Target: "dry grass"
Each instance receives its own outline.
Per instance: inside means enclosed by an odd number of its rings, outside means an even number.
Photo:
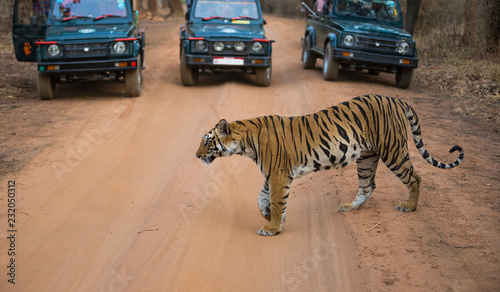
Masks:
[[[457,104],[457,110],[471,116],[492,120],[498,125],[500,125],[500,90],[498,82],[485,76],[498,74],[499,61],[497,56],[496,61],[492,62],[484,60],[463,60],[456,58],[457,63],[450,62],[443,64],[437,66],[438,60],[425,60],[421,63],[415,77],[426,86],[435,90],[441,90],[446,94],[452,97]],[[489,73],[497,71],[492,74]]]
[[[437,90],[441,90],[446,94],[452,97],[457,103],[457,110],[469,115],[487,119],[493,119],[495,123],[500,125],[500,89],[499,85],[500,69],[500,60],[499,56],[489,56],[485,59],[471,58],[463,57],[470,53],[458,51],[456,56],[444,58],[422,58],[418,69],[415,76],[422,83],[430,88]]]

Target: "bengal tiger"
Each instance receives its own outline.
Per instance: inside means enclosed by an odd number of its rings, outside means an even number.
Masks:
[[[436,167],[445,169],[457,167],[463,161],[464,151],[460,146],[451,147],[450,153],[460,151],[459,158],[451,164],[444,164],[434,159],[427,151],[421,138],[421,130],[417,115],[413,108],[405,102],[394,98],[377,95],[364,95],[309,115],[289,117],[273,115],[229,123],[223,119],[203,137],[195,155],[205,164],[210,164],[218,157],[229,156],[236,154],[251,158],[260,168],[265,180],[258,198],[258,203],[262,216],[270,222],[258,230],[259,235],[270,236],[279,234],[282,229],[292,180],[310,172],[344,167],[355,160],[357,164],[359,187],[358,194],[352,203],[344,203],[339,206],[339,211],[350,211],[358,208],[365,203],[375,189],[375,175],[379,159],[409,188],[409,196],[407,200],[396,207],[399,211],[410,212],[416,209],[419,197],[419,190],[421,179],[414,169],[409,157],[407,141],[407,119],[411,127],[414,142],[420,154],[427,162]]]

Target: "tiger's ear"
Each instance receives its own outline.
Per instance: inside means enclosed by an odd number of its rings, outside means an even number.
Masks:
[[[218,124],[218,128],[217,126],[219,136],[222,138],[226,138],[230,133],[231,132],[229,123],[224,119],[221,119]]]

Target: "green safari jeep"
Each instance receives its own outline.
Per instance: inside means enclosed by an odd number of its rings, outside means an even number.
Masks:
[[[247,73],[256,75],[256,84],[260,86],[269,86],[271,81],[272,67],[271,55],[273,41],[266,38],[264,30],[265,21],[262,16],[259,0],[187,0],[186,24],[180,28],[180,70],[181,80],[184,86],[196,86],[200,74],[224,71],[239,72]]]
[[[397,87],[406,89],[410,86],[413,71],[418,65],[416,45],[410,34],[403,29],[403,20],[399,0],[319,0],[310,8],[302,2],[303,10],[308,12],[305,33],[301,40],[303,49],[302,62],[304,70],[315,68],[316,58],[323,58],[323,78],[328,81],[337,80],[339,68],[360,70],[367,69],[370,74],[377,75],[381,72],[394,73]]]
[[[145,37],[144,32],[140,32],[137,27],[137,12],[133,11],[132,0],[14,0],[13,31],[12,35],[17,61],[36,62],[38,73],[38,89],[41,100],[53,99],[55,95],[56,83],[87,79],[104,78],[114,80],[124,79],[125,87],[127,96],[134,97],[139,96],[141,92],[142,74],[144,68],[144,57]]]

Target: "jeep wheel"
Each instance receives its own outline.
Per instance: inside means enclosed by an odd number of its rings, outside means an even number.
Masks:
[[[271,63],[268,67],[260,68],[256,68],[256,84],[259,86],[266,87],[270,85],[272,72],[272,68]]]
[[[413,69],[399,69],[396,74],[396,84],[399,88],[406,89],[410,86],[411,80],[412,79]]]
[[[304,69],[313,69],[315,66],[317,57],[314,53],[310,51],[311,45],[309,36],[306,36],[304,40],[302,55],[302,64]]]
[[[51,76],[46,75],[38,74],[38,89],[40,97],[43,100],[50,100],[54,98],[55,96],[56,85],[54,81],[52,80]]]
[[[332,81],[336,80],[338,76],[339,66],[339,61],[338,63],[335,59],[334,61],[333,50],[330,42],[328,42],[325,49],[323,67],[323,76],[324,80],[331,81]]]
[[[141,60],[140,56],[138,56],[136,65],[137,69],[133,71],[129,71],[125,72],[125,81],[126,95],[129,97],[136,97],[140,96],[141,92],[142,72],[142,67]]]
[[[186,59],[186,53],[184,49],[181,49],[180,72],[181,76],[181,80],[184,86],[194,86],[197,84],[198,78],[199,73],[197,68],[193,68],[189,65],[187,64]]]

